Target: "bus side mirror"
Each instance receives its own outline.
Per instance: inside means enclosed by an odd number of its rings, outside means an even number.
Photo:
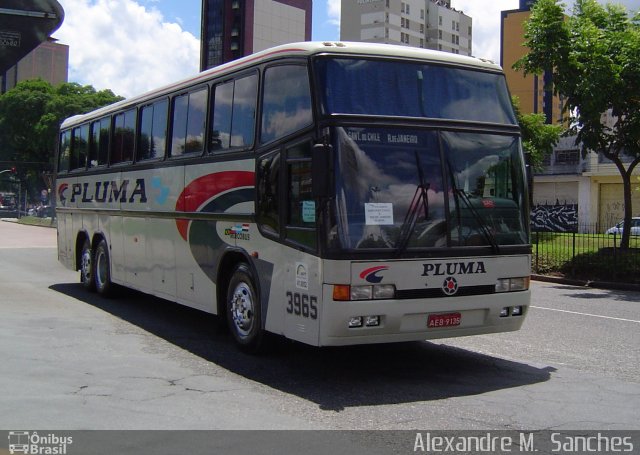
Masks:
[[[330,166],[332,151],[332,146],[323,144],[315,144],[312,149],[312,194],[314,198],[324,198],[329,197],[331,185],[332,175],[330,170]]]

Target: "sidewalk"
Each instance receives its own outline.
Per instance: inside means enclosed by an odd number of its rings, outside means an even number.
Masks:
[[[0,224],[0,249],[5,248],[57,248],[57,231],[48,227],[40,226],[35,226],[19,224],[16,219],[10,219],[2,218]]]
[[[640,292],[640,285],[621,282],[614,282],[582,280],[571,279],[559,277],[532,274],[530,279],[537,281],[555,283],[574,286],[591,287],[593,288],[615,290],[632,291]]]

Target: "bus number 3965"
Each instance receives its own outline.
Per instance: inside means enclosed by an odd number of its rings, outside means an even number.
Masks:
[[[310,296],[306,294],[293,293],[289,290],[286,294],[287,298],[287,306],[286,310],[288,314],[293,314],[307,318],[316,319],[318,314],[317,305],[318,300],[316,296]]]

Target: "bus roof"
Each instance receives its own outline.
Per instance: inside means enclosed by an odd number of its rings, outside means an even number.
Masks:
[[[495,71],[501,71],[501,67],[489,60],[438,51],[399,45],[355,42],[302,42],[286,44],[271,48],[215,67],[203,72],[146,93],[129,98],[82,115],[76,115],[68,118],[62,123],[61,128],[65,129],[85,121],[90,118],[97,118],[126,107],[133,106],[145,101],[197,84],[201,82],[252,66],[258,63],[285,57],[305,57],[321,54],[369,56],[403,58],[419,60],[436,63],[446,63]]]

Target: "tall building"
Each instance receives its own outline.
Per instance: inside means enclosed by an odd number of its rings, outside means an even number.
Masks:
[[[501,24],[501,66],[503,67],[511,94],[518,97],[520,101],[520,106],[523,113],[544,113],[547,123],[562,123],[562,112],[563,104],[560,98],[553,95],[551,73],[546,73],[540,76],[534,75],[525,76],[522,72],[513,69],[513,64],[528,52],[527,48],[523,46],[525,30],[524,26],[531,14],[530,10],[536,0],[520,0],[519,10],[502,11]]]
[[[341,13],[341,40],[405,45],[472,56],[472,18],[451,6],[451,0],[342,0]]]
[[[58,85],[68,81],[68,75],[69,47],[63,44],[57,43],[55,39],[51,38],[42,43],[24,57],[15,65],[8,69],[4,74],[0,74],[0,94],[12,89],[18,83],[25,80],[40,78],[54,85]]]
[[[309,41],[311,36],[312,0],[203,0],[201,44],[201,71],[277,45],[300,41]]]

